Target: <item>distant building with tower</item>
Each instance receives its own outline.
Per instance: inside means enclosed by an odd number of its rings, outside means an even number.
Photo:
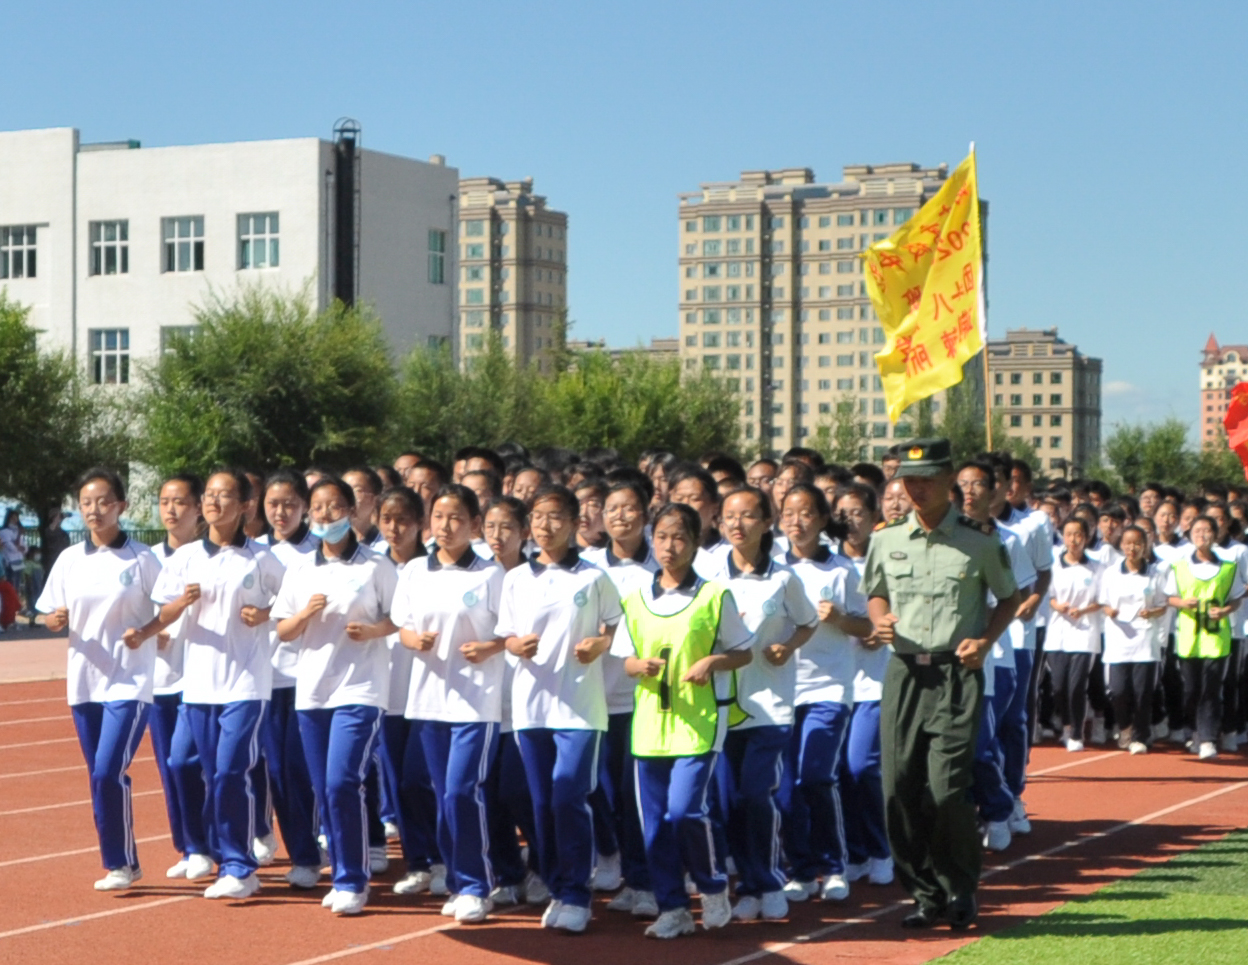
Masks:
[[[1199,432],[1202,447],[1207,448],[1220,444],[1224,434],[1223,422],[1234,387],[1241,381],[1248,381],[1248,345],[1219,345],[1215,335],[1211,333],[1203,350],[1200,366],[1200,390],[1201,408]]]

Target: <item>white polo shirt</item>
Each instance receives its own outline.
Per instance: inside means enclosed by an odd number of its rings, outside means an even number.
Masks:
[[[155,665],[153,691],[154,696],[162,696],[181,693],[185,647],[185,642],[182,632],[182,616],[165,628],[164,633],[168,634],[169,640],[164,648],[157,647]],[[162,567],[175,551],[166,540],[151,548]]]
[[[1104,566],[1087,556],[1082,563],[1069,564],[1063,555],[1057,558],[1049,594],[1050,598],[1064,604],[1070,604],[1077,608],[1083,608],[1100,602],[1101,585]],[[1050,615],[1045,644],[1046,651],[1054,651],[1097,654],[1101,652],[1101,639],[1103,623],[1103,613],[1098,609],[1075,620],[1055,611]]]
[[[184,703],[221,704],[245,700],[269,700],[272,686],[272,648],[269,625],[249,627],[240,619],[243,606],[270,608],[280,588],[285,568],[267,548],[247,537],[240,528],[229,545],[218,547],[207,536],[179,548],[164,565],[151,598],[160,606],[178,599],[190,583],[200,585],[201,597],[184,611],[182,623],[186,641],[183,683]]]
[[[857,640],[831,624],[819,620],[814,634],[796,653],[793,659],[796,663],[795,705],[829,702],[852,706],[854,682],[857,670]],[[834,553],[822,542],[815,557],[807,559],[797,557],[789,551],[783,560],[794,572],[816,612],[820,601],[830,602],[838,611],[858,617],[867,616],[866,601],[859,588],[860,578],[848,558]]]
[[[572,548],[559,564],[544,565],[535,558],[509,571],[505,576],[495,636],[503,638],[539,634],[538,651],[532,660],[506,654],[513,669],[511,718],[515,730],[538,728],[606,730],[608,716],[601,658],[587,665],[578,662],[573,648],[585,639],[599,635],[603,626],[616,626],[622,617],[619,595],[607,573],[580,557],[578,550]]]
[[[386,641],[389,652],[389,685],[385,713],[391,716],[403,716],[407,705],[412,668],[412,652],[402,644],[398,632],[387,636]],[[403,572],[409,564],[398,562],[394,557],[388,546],[385,553],[397,569],[396,596],[403,582]],[[409,563],[427,555],[424,545],[419,540],[416,544],[417,555]],[[395,619],[393,601],[390,619],[398,625],[399,621]]]
[[[329,709],[350,706],[385,708],[389,693],[389,650],[385,637],[361,641],[350,640],[345,629],[352,622],[374,624],[388,617],[398,574],[390,559],[362,545],[353,537],[347,541],[341,558],[325,557],[322,546],[300,558],[286,572],[270,617],[275,621],[290,618],[301,612],[313,595],[323,594],[328,598],[326,607],[310,619],[301,635],[293,641],[299,648],[295,701],[296,710]]]
[[[125,630],[143,628],[156,614],[149,595],[160,574],[160,564],[151,549],[121,532],[106,546],[96,547],[89,537],[61,552],[53,566],[35,608],[46,615],[64,606],[69,612],[68,635],[67,696],[70,706],[90,702],[133,700],[148,703],[152,702],[157,643],[154,636],[132,651],[122,641]]]
[[[411,654],[410,682],[403,716],[410,719],[459,723],[502,721],[502,694],[505,658],[499,653],[478,664],[470,663],[458,649],[467,642],[494,640],[505,572],[500,564],[483,558],[470,545],[453,565],[442,564],[435,551],[408,564],[400,577],[390,618],[403,629],[438,634],[433,647],[427,651],[406,651]]]
[[[772,644],[787,642],[798,627],[817,627],[818,613],[807,597],[803,584],[789,567],[768,556],[766,569],[751,574],[738,569],[730,551],[721,558],[721,567],[715,578],[726,584],[732,592],[746,626],[754,636],[752,662],[738,671],[738,705],[750,716],[733,730],[772,725],[788,726],[793,723],[797,675],[797,656],[793,656],[784,665],[776,667],[763,656],[763,651]]]
[[[622,558],[616,556],[609,543],[604,548],[581,550],[582,558],[603,569],[612,580],[621,601],[638,588],[650,583],[660,568],[649,543],[643,538],[637,551],[632,557]],[[634,707],[635,681],[624,672],[623,659],[610,652],[599,659],[604,660],[603,675],[609,714],[631,713]]]
[[[314,552],[320,546],[320,540],[311,534],[309,525],[304,521],[289,540],[274,540],[272,534],[264,534],[256,540],[260,545],[267,546],[270,552],[288,569],[306,555]],[[272,685],[273,689],[296,687],[297,667],[299,656],[299,648],[296,642],[283,642],[278,639],[275,624],[271,623],[270,627],[273,650],[273,672]]]
[[[1167,605],[1166,583],[1169,567],[1158,561],[1147,564],[1143,574],[1129,571],[1124,562],[1105,570],[1102,575],[1101,601],[1106,606],[1118,611],[1116,618],[1105,617],[1103,663],[1155,662],[1159,660],[1164,646],[1167,623],[1165,614],[1149,619],[1140,618],[1141,611]]]
[[[1237,575],[1241,583],[1248,583],[1248,546],[1241,542],[1231,540],[1225,545],[1215,543],[1214,552],[1220,559],[1237,563]],[[1232,636],[1237,639],[1241,639],[1245,636],[1248,625],[1248,606],[1241,605],[1231,616]]]
[[[884,675],[893,650],[891,646],[885,645],[872,649],[866,647],[861,640],[855,639],[856,669],[852,697],[855,704],[867,702],[877,702],[881,700]],[[865,555],[861,557],[848,557],[858,579],[859,587],[864,572],[866,559]]]

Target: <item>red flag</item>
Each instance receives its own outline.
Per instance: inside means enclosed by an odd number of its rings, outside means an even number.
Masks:
[[[1224,424],[1230,448],[1236,453],[1245,469],[1245,477],[1248,478],[1248,383],[1240,382],[1233,387],[1231,400],[1224,418]]]

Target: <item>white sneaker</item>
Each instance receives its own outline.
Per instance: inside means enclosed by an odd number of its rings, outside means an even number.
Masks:
[[[563,904],[555,925],[560,930],[572,933],[584,933],[592,917],[592,908]]]
[[[654,893],[649,891],[635,891],[633,905],[631,912],[634,917],[641,918],[657,918],[660,913]]]
[[[761,910],[763,919],[772,921],[786,919],[789,913],[788,902],[782,890],[763,893],[761,900]]]
[[[389,859],[385,846],[369,846],[369,866],[371,874],[381,874],[387,872],[389,865]]]
[[[454,917],[456,911],[459,895],[451,895],[444,903],[441,908],[440,914],[445,917]]]
[[[847,882],[852,883],[868,876],[870,869],[869,859],[868,862],[858,863],[846,863],[843,877]]]
[[[491,902],[487,899],[483,899],[477,896],[464,894],[458,897],[454,913],[455,921],[462,923],[476,923],[484,921],[493,907]]]
[[[625,887],[607,903],[607,910],[618,912],[625,912],[632,913],[637,893],[631,887]]]
[[[94,889],[101,892],[126,890],[135,882],[143,878],[141,869],[120,868],[109,870],[104,877],[94,882]]]
[[[1147,745],[1138,741],[1133,741],[1129,746],[1128,750],[1131,755],[1136,755],[1147,754],[1149,749]]]
[[[361,913],[368,901],[368,888],[361,892],[338,891],[330,909],[334,915],[355,915]]]
[[[210,877],[214,874],[215,866],[211,858],[206,855],[194,853],[187,856],[185,876],[187,880],[198,880]]]
[[[761,901],[759,897],[750,895],[740,897],[732,908],[731,917],[739,921],[752,921],[758,919],[761,914]]]
[[[445,865],[441,864],[433,864],[430,870],[431,877],[429,887],[430,894],[437,896],[445,896],[449,894],[447,882],[447,869]]]
[[[732,919],[734,912],[730,902],[727,887],[717,894],[705,895],[701,896],[701,923],[705,930],[717,929],[726,926]]]
[[[1012,837],[1008,821],[992,821],[987,823],[983,840],[983,846],[986,850],[997,852],[1006,850],[1011,843]]]
[[[330,890],[323,898],[321,904],[325,908],[332,908],[333,904],[336,899],[338,892],[332,886]]]
[[[400,839],[400,829],[396,823],[388,821],[384,823],[384,828],[385,836],[387,841],[395,841]]]
[[[524,899],[525,903],[531,905],[541,905],[550,901],[551,895],[548,887],[540,877],[533,872],[528,872],[523,885]]]
[[[274,835],[270,833],[265,836],[253,839],[252,848],[253,856],[259,865],[263,867],[272,864],[275,858],[278,845]]]
[[[1198,754],[1198,759],[1205,760],[1216,758],[1218,754],[1217,746],[1211,741],[1200,742]]]
[[[541,925],[545,928],[555,928],[563,910],[563,903],[558,900],[551,900],[547,906],[541,917]]]
[[[825,877],[820,894],[822,899],[826,901],[844,901],[849,897],[850,891],[849,885],[842,875],[830,875]]]
[[[783,892],[788,901],[803,902],[819,892],[819,883],[815,881],[808,881],[790,880],[784,885]]]
[[[205,890],[204,897],[208,899],[227,899],[238,900],[247,898],[260,891],[260,882],[257,874],[253,873],[242,879],[231,875],[223,875]]]
[[[1226,752],[1233,753],[1238,750],[1239,742],[1237,734],[1233,733],[1225,733],[1221,736],[1220,743],[1220,749]]]
[[[393,885],[392,892],[398,895],[411,895],[418,894],[429,889],[432,876],[430,871],[420,871],[410,872]]]
[[[1027,834],[1031,833],[1032,827],[1028,818],[1025,804],[1021,798],[1016,798],[1013,811],[1008,821],[1008,825],[1009,829],[1012,834]]]
[[[187,860],[184,858],[179,860],[176,864],[170,867],[166,872],[166,878],[171,879],[185,879],[187,867]]]
[[[1081,752],[1084,750],[1084,745],[1083,741],[1071,738],[1065,742],[1067,751],[1072,753]]]
[[[695,930],[695,925],[690,911],[686,908],[678,908],[662,912],[656,921],[646,928],[644,933],[646,937],[661,939],[672,939],[685,935],[692,934]]]
[[[520,898],[519,891],[517,886],[512,885],[510,886],[500,886],[495,888],[491,891],[490,898],[491,903],[496,907],[505,906],[512,906],[520,903]]]
[[[1094,717],[1091,726],[1091,742],[1095,745],[1101,745],[1107,742],[1107,734],[1104,719],[1100,717]]]
[[[285,880],[293,887],[303,889],[313,889],[319,884],[322,872],[321,867],[305,866],[294,866],[284,875]]]
[[[698,887],[690,874],[686,873],[685,876],[685,888],[686,894],[692,897],[698,895]]]
[[[620,852],[614,854],[607,856],[599,856],[593,878],[592,889],[598,891],[615,891],[622,885],[621,860]]]
[[[883,886],[892,884],[895,876],[892,856],[884,858],[869,858],[869,865],[870,869],[868,879],[870,884]]]

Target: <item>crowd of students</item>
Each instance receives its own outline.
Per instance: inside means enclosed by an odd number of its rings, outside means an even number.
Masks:
[[[518,444],[460,450],[451,467],[409,451],[386,467],[273,472],[267,479],[233,468],[165,479],[158,496],[166,540],[152,549],[126,536],[124,482],[104,468],[86,473],[74,493],[89,536],[59,555],[36,606],[51,630],[69,632],[68,696],[89,773],[104,874],[97,890],[125,890],[142,877],[134,839],[129,766],[145,728],[150,728],[178,860],[167,876],[208,881],[205,898],[246,899],[260,888],[257,868],[274,860],[280,830],[294,889],[316,889],[329,868],[325,908],[349,916],[366,907],[371,877],[387,870],[386,837],[398,837],[404,866],[395,894],[439,896],[445,916],[476,923],[504,904],[543,904],[542,926],[580,933],[590,924],[593,891],[615,892],[606,909],[653,920],[645,934],[666,939],[694,931],[690,896],[699,895],[702,926],[787,917],[789,901],[846,899],[854,882],[892,882],[880,769],[879,704],[889,649],[877,640],[859,584],[874,530],[903,521],[910,509],[895,457],[848,467],[828,465],[811,449],[743,464],[718,452],[693,463],[656,451],[627,466],[612,450],[528,452]],[[1034,492],[1028,464],[991,452],[958,468],[956,494],[967,517],[1000,536],[1025,602],[989,662],[973,789],[989,849],[1031,829],[1022,799],[1029,746],[1054,728],[1073,752],[1112,736],[1136,754],[1163,737],[1188,741],[1203,759],[1238,745],[1248,711],[1242,662],[1245,503],[1214,486],[1195,499],[1157,485],[1117,499],[1099,482]]]

